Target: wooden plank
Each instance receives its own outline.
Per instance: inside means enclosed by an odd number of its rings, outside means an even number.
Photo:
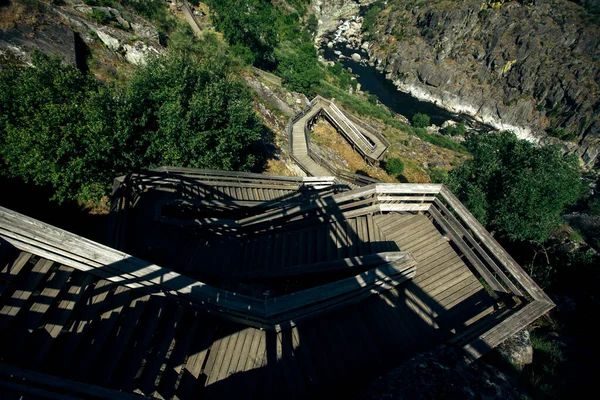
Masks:
[[[89,333],[84,344],[84,348],[79,350],[77,360],[77,366],[73,372],[76,377],[80,380],[85,380],[88,376],[107,340],[112,334],[113,328],[119,319],[119,315],[125,306],[130,304],[130,295],[129,288],[122,286],[118,286],[115,291],[108,300],[104,302],[102,313],[98,319],[94,322],[93,331]]]
[[[475,236],[483,243],[516,279],[534,299],[543,301],[549,303],[553,303],[543,291],[496,241],[472,215],[447,188],[443,187],[440,192],[444,199],[449,205],[473,232]]]
[[[83,334],[77,334],[71,335],[72,331],[68,330],[62,336],[61,344],[65,343],[69,346],[63,346],[58,343],[55,344],[55,340],[61,332],[63,328],[69,325],[67,322],[75,314],[83,315],[83,310],[92,313],[100,308],[91,302],[93,299],[90,295],[86,301],[81,301],[93,291],[91,289],[93,276],[77,271],[72,274],[72,278],[68,283],[68,289],[61,292],[56,308],[50,310],[47,322],[34,344],[27,346],[35,349],[35,355],[31,360],[31,365],[42,366],[42,361],[50,351],[47,360],[56,360],[56,362],[51,362],[51,368],[57,368],[57,370],[64,370],[62,367],[64,363],[68,363],[73,350],[82,338]],[[48,365],[44,365],[44,369],[49,369]]]
[[[282,233],[282,244],[281,259],[280,264],[281,268],[285,268],[289,266],[291,264],[290,261],[290,253],[291,253],[289,249],[290,247],[291,233],[289,232],[286,232]]]
[[[28,263],[32,256],[32,254],[27,252],[20,252],[16,259],[11,263],[7,263],[3,268],[0,275],[0,297],[8,287],[15,277],[20,273],[24,266]]]
[[[217,323],[213,323],[201,326],[199,335],[193,339],[193,342],[188,350],[189,354],[180,384],[177,390],[178,397],[183,398],[187,398],[196,392],[197,386],[201,383],[199,378],[209,351],[211,352],[219,350],[214,346],[219,342],[214,340],[218,327]],[[207,366],[205,370],[209,369],[207,361]]]
[[[357,228],[358,230],[356,218],[345,220],[345,232],[347,240],[347,257],[351,257],[355,256],[359,254],[358,249],[358,241]]]
[[[9,330],[3,339],[4,343],[11,343],[5,355],[5,360],[20,353],[23,346],[30,333],[39,327],[47,312],[54,303],[63,287],[73,271],[71,268],[60,266],[57,270],[47,275],[48,279],[43,284],[43,289],[39,295],[33,297],[33,301],[28,310],[21,313],[20,321],[15,321],[18,325]]]
[[[161,319],[165,317],[166,305],[163,298],[157,298],[151,297],[150,301],[146,306],[146,311],[144,312],[143,319],[138,326],[128,346],[126,354],[124,358],[125,362],[120,364],[114,375],[116,382],[116,386],[120,387],[129,391],[134,391],[136,384],[134,380],[139,379],[141,371],[143,367],[143,362],[151,342],[156,334],[156,329],[159,324]]]
[[[111,342],[106,348],[100,362],[98,363],[101,367],[100,371],[96,372],[93,377],[94,381],[101,386],[107,386],[113,375],[114,370],[121,360],[132,335],[140,323],[140,319],[150,297],[149,294],[141,297],[137,297],[132,300],[126,312],[124,312],[124,320],[122,325],[116,333],[110,338]]]
[[[422,280],[418,282],[419,287],[426,291],[437,284],[444,281],[445,278],[449,276],[454,276],[468,271],[468,269],[460,259],[458,259],[446,263],[438,269],[436,274],[428,278]]]
[[[27,279],[14,285],[15,286],[10,296],[0,310],[0,333],[6,329],[29,299],[38,285],[48,272],[53,264],[53,262],[42,258],[38,260],[27,277]]]
[[[58,377],[54,374],[49,375],[1,363],[0,366],[0,378],[3,382],[10,381],[16,381],[22,384],[21,388],[28,388],[43,387],[50,391],[50,397],[43,398],[79,398],[102,398],[120,400],[139,400],[139,396],[112,390],[105,388]],[[59,393],[68,393],[70,396],[59,397]],[[46,392],[45,396],[49,395]],[[24,392],[18,391],[22,394]]]
[[[437,223],[439,223],[447,233],[454,243],[460,250],[478,272],[483,277],[493,290],[500,292],[505,292],[507,291],[468,246],[444,219],[435,208],[432,208],[431,213]]]
[[[252,342],[254,337],[254,328],[249,328],[244,329],[244,336],[243,341],[240,341],[240,346],[235,349],[235,355],[232,359],[229,370],[228,374],[233,374],[245,371],[245,368],[250,351]]]
[[[454,263],[462,259],[453,252],[449,252],[444,255],[436,259],[432,258],[430,262],[419,262],[419,268],[417,273],[413,281],[416,284],[420,284],[420,282],[438,274],[440,270],[446,266],[448,262]]]
[[[261,271],[235,275],[235,278],[241,280],[249,280],[302,275],[317,273],[323,273],[341,270],[345,270],[360,267],[379,265],[399,260],[404,257],[407,253],[403,252],[383,252],[381,253],[370,254],[329,261],[323,261],[310,264],[297,265],[283,269],[276,269],[267,272]]]
[[[445,276],[445,279],[436,282],[429,287],[428,288],[427,292],[434,300],[436,296],[444,291],[448,288],[458,284],[464,280],[469,279],[472,274],[469,270],[464,270],[459,273]]]
[[[291,332],[287,331],[278,333],[278,346],[281,346],[281,352],[284,365],[284,373],[289,383],[289,387],[292,389],[294,398],[299,398],[303,399],[307,398],[307,390],[305,382],[304,382],[298,361],[292,349],[292,343]]]
[[[250,328],[245,328],[247,329],[242,329],[234,334],[235,338],[231,339],[220,369],[218,373],[218,381],[226,379],[229,376],[235,373],[237,366],[246,337]]]
[[[318,238],[319,228],[317,227],[306,231],[306,245],[302,248],[306,253],[306,257],[301,261],[304,263],[312,263],[316,262],[319,258],[318,249],[317,251],[318,246],[319,236]]]
[[[397,231],[393,232],[388,231],[384,232],[388,238],[388,239],[400,242],[404,241],[408,238],[416,238],[420,237],[422,232],[427,232],[434,228],[430,221],[426,217],[422,216],[422,218],[411,219],[411,222],[407,223],[406,225],[400,222],[395,225]]]
[[[455,291],[448,295],[445,294],[451,291],[444,292],[444,298],[437,303],[449,310],[457,305],[467,298],[474,295],[485,294],[490,298],[489,294],[484,290],[480,283],[476,280],[466,280],[462,287],[459,291]]]
[[[165,361],[168,352],[174,340],[175,333],[184,315],[184,307],[175,304],[167,309],[167,313],[161,321],[161,328],[151,346],[151,350],[147,354],[141,377],[138,382],[137,387],[142,393],[149,396],[153,394],[158,383],[157,380],[160,374],[160,369]]]
[[[171,399],[177,387],[176,385],[185,365],[185,361],[189,348],[197,333],[201,318],[205,324],[207,321],[200,313],[194,310],[186,310],[181,324],[178,326],[175,338],[175,345],[166,364],[157,392],[158,396],[164,399]]]
[[[244,371],[249,371],[255,368],[256,362],[256,357],[258,349],[263,338],[263,334],[260,330],[252,329],[253,337],[252,335],[252,340],[248,354],[245,366],[244,367]]]
[[[315,288],[307,289],[265,301],[266,313],[267,316],[273,316],[297,310],[305,306],[335,299],[335,297],[351,293],[381,281],[385,281],[388,277],[400,274],[400,276],[412,277],[415,271],[413,258],[408,257],[403,262],[396,267],[389,264],[370,270],[355,277],[343,279],[333,283],[323,285]]]
[[[477,254],[484,259],[484,260],[494,271],[498,275],[502,281],[514,294],[522,296],[521,290],[515,286],[512,282],[500,268],[472,237],[469,233],[440,201],[436,199],[435,203],[436,207],[440,209],[446,217],[445,222],[457,231],[457,235],[462,233],[462,239],[467,241]],[[441,214],[439,218],[445,218]]]
[[[469,358],[473,360],[478,358],[507,339],[507,338],[537,319],[553,308],[554,304],[541,301],[533,301],[520,310],[501,321],[495,326],[468,343],[463,348]]]

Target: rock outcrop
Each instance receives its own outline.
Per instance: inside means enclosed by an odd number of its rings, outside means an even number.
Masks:
[[[533,349],[529,332],[527,329],[523,329],[516,333],[505,341],[495,349],[500,355],[515,367],[521,369],[525,366],[533,362]]]
[[[450,348],[440,348],[435,350],[417,355],[394,370],[370,383],[359,395],[353,397],[357,400],[368,400],[391,399],[405,400],[426,399],[451,399],[474,400],[484,399],[493,400],[523,400],[529,398],[523,388],[519,387],[515,379],[480,361],[468,365],[463,362],[457,350]]]
[[[466,0],[460,3],[437,0],[416,3],[408,0],[391,0],[377,4],[381,9],[373,26],[365,33],[361,48],[367,48],[371,64],[385,73],[398,89],[453,111],[467,114],[498,129],[514,131],[519,137],[544,144],[557,143],[566,151],[577,152],[589,168],[599,161],[600,142],[600,27],[591,21],[586,9],[579,5],[565,0],[508,1],[492,2],[477,0]],[[548,130],[566,140],[548,136]]]
[[[372,4],[376,0],[311,0],[311,8],[318,20],[317,37],[321,36],[322,34],[336,29],[340,24],[340,20],[347,19],[359,13],[360,7]]]
[[[28,61],[32,51],[37,49],[47,54],[57,55],[63,58],[64,62],[75,65],[82,54],[77,54],[83,46],[94,48],[103,53],[100,58],[109,59],[113,62],[124,61],[134,64],[143,63],[148,55],[162,52],[157,29],[153,25],[136,15],[129,13],[126,19],[119,10],[108,7],[95,7],[65,4],[61,5],[44,4],[43,8],[29,8],[18,3],[1,8],[3,25],[0,30],[0,52],[10,52]],[[93,15],[103,15],[107,23],[99,23]]]

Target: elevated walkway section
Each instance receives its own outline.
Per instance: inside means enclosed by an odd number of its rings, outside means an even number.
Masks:
[[[323,117],[336,128],[339,133],[359,152],[368,163],[373,164],[380,160],[389,146],[389,142],[381,135],[372,130],[352,122],[349,117],[332,102],[317,95],[307,108],[292,119],[289,127],[290,145],[292,156],[305,172],[312,176],[325,176],[333,174],[340,178],[353,183],[357,186],[376,182],[376,180],[353,182],[359,176],[335,168],[328,162],[311,151],[310,138],[310,127],[319,116]]]
[[[474,360],[551,309],[554,304],[444,186],[429,184],[375,184],[348,191],[330,178],[294,178],[189,169],[163,168],[116,179],[111,215],[117,220],[112,226],[122,252],[0,207],[0,358],[0,384],[9,394],[48,398],[130,399],[138,395],[159,399],[188,398],[218,399],[231,398],[290,399],[339,398],[358,393],[360,386],[416,354],[443,344],[456,346]]]

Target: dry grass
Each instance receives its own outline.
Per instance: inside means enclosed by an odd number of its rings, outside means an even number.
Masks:
[[[83,211],[91,215],[108,215],[110,211],[110,200],[108,196],[103,196],[99,202],[88,201],[86,202],[80,202],[79,205]]]
[[[311,142],[317,145],[323,153],[324,157],[338,168],[344,170],[355,173],[359,171],[365,172],[370,176],[385,182],[398,182],[395,178],[388,175],[385,171],[380,168],[372,167],[367,164],[359,153],[353,150],[352,146],[327,122],[321,120],[317,122],[311,135]]]
[[[268,175],[287,176],[299,176],[288,167],[287,163],[282,160],[276,159],[270,159],[267,161],[267,165],[264,171],[264,173]]]
[[[27,6],[17,2],[11,2],[11,5],[0,7],[0,30],[6,31],[15,28],[17,24],[29,25],[34,26],[36,25],[41,14],[37,9]]]
[[[375,168],[368,165],[358,153],[354,151],[348,142],[328,123],[321,120],[315,125],[314,130],[311,134],[311,140],[321,151],[322,155],[337,167],[351,172],[362,171],[366,172],[371,176],[385,182],[391,182],[406,181],[414,183],[424,183],[431,182],[430,174],[432,169],[450,170],[455,166],[459,165],[466,156],[457,152],[427,143],[412,135],[399,129],[384,125],[380,126],[382,133],[390,140],[391,145],[386,154],[385,158],[396,157],[404,161],[405,169],[401,177],[394,177],[388,174],[381,168]]]

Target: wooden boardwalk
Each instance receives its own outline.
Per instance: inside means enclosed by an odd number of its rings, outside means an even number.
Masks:
[[[410,357],[444,343],[458,346],[475,359],[553,307],[549,300],[442,185],[377,185],[349,191],[334,182],[181,169],[177,174],[163,170],[117,181],[113,211],[118,218],[113,225],[128,253],[123,253],[0,207],[0,382],[9,394],[110,398],[128,398],[136,394],[162,399],[206,398],[341,398],[354,394],[364,384]],[[449,212],[469,222],[474,236]],[[132,191],[119,193],[119,183]]]
[[[332,172],[317,162],[311,157],[310,144],[307,140],[306,131],[308,124],[312,121],[319,115],[323,115],[350,143],[354,147],[368,160],[375,161],[380,160],[390,144],[384,142],[382,137],[374,134],[367,129],[361,127],[352,122],[333,102],[318,96],[311,103],[310,109],[294,122],[292,128],[292,146],[291,148],[292,154],[308,174],[314,176],[330,176]]]
[[[278,332],[269,332],[220,319],[170,297],[152,296],[22,251],[11,248],[3,252],[2,265],[1,354],[3,363],[94,385],[161,398],[190,398],[200,395],[210,398],[238,397],[245,398],[274,398],[285,395],[294,398],[340,395],[341,383],[349,390],[356,386],[345,383],[349,378],[357,385],[383,372],[384,368],[446,339],[451,335],[450,329],[441,329],[437,323],[458,304],[470,297],[485,301],[480,285],[462,265],[448,274],[443,267],[457,256],[429,257],[431,264],[414,282],[365,300],[353,308],[343,309]],[[355,248],[343,246],[344,255],[366,252],[381,250],[378,243],[385,243],[391,250],[394,242],[418,254],[425,254],[437,247],[449,247],[439,234],[429,246],[401,239],[415,228],[414,224],[404,224],[406,229],[398,230],[399,219],[392,214],[394,222],[377,217],[370,224],[366,218],[348,222],[340,237],[353,233],[354,226],[370,226],[373,231],[365,230],[381,241],[370,244],[369,238]],[[442,276],[446,282],[466,275],[462,289],[470,287],[470,292],[459,296],[435,283]],[[453,316],[453,321],[460,326],[478,313],[479,309],[470,309]],[[399,238],[394,241],[385,237],[385,231]],[[415,217],[425,223],[429,220],[422,215]],[[331,249],[324,249],[321,255],[331,254]]]

